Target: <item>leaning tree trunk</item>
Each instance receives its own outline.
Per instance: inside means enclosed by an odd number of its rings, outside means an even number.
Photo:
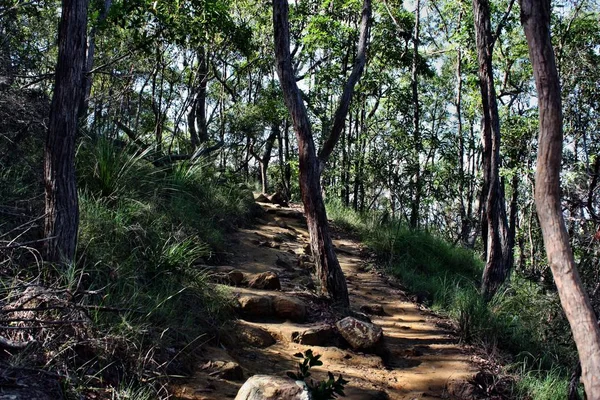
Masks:
[[[500,160],[500,128],[498,108],[494,84],[492,60],[493,48],[493,39],[491,31],[490,8],[488,0],[473,0],[473,4],[479,69],[480,88],[482,97],[483,113],[483,125],[482,134],[483,150],[484,182],[482,196],[482,215],[483,223],[487,225],[482,229],[486,246],[486,263],[482,279],[482,294],[488,300],[493,296],[508,276],[512,262],[512,250],[509,245],[508,236],[508,223],[505,206],[504,193],[499,176]]]
[[[59,48],[55,77],[55,86],[51,106],[49,125],[45,148],[44,178],[45,182],[45,212],[46,260],[59,263],[72,263],[75,255],[79,216],[75,172],[75,142],[78,123],[78,110],[82,93],[82,73],[84,65],[86,44],[87,0],[63,0],[58,42]]]
[[[562,305],[570,325],[579,355],[582,371],[582,378],[588,399],[600,399],[600,329],[588,296],[581,282],[570,244],[561,208],[560,189],[560,173],[563,135],[562,128],[562,110],[560,86],[550,34],[551,5],[549,0],[520,0],[521,8],[521,18],[528,44],[538,95],[539,120],[540,128],[538,144],[535,196],[536,207],[550,266],[553,274]]]
[[[299,154],[299,174],[301,193],[308,225],[312,252],[314,256],[322,291],[344,307],[349,305],[348,291],[346,281],[335,253],[329,231],[325,208],[322,196],[320,181],[320,170],[307,112],[298,89],[291,61],[288,16],[289,8],[287,0],[273,0],[273,17],[277,71],[284,96],[285,103],[290,113],[295,132],[298,140]]]

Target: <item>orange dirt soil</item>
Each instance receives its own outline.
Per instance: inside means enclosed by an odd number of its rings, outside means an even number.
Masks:
[[[172,387],[176,398],[201,400],[234,398],[245,379],[254,374],[269,374],[285,376],[286,371],[295,371],[298,360],[293,354],[310,349],[321,356],[324,365],[313,370],[313,379],[322,379],[329,370],[336,375],[341,374],[349,382],[346,386],[346,399],[396,399],[460,398],[461,385],[476,374],[478,370],[469,349],[460,345],[447,322],[410,301],[399,285],[369,266],[360,243],[342,232],[332,231],[337,254],[347,280],[352,310],[358,311],[364,306],[382,305],[385,315],[370,315],[372,322],[383,328],[387,361],[376,355],[357,352],[349,348],[310,346],[294,343],[291,335],[323,322],[334,323],[336,319],[334,312],[327,307],[327,302],[308,289],[311,277],[297,272],[301,269],[299,258],[304,257],[308,234],[299,207],[287,208],[261,203],[267,214],[253,228],[240,230],[231,236],[230,266],[248,275],[270,271],[278,273],[282,291],[270,291],[232,287],[228,289],[237,294],[296,296],[308,305],[308,321],[301,323],[271,319],[244,322],[266,329],[276,339],[276,343],[266,348],[246,347],[235,341],[217,346],[208,346],[203,349],[196,371],[191,378]],[[233,361],[241,366],[245,378],[234,381],[219,378],[207,367],[218,361]]]

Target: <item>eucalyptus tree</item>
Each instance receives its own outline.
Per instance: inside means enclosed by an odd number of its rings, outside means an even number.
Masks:
[[[63,0],[61,6],[61,17],[58,33],[59,48],[55,74],[55,80],[45,150],[44,179],[45,187],[45,248],[47,261],[70,264],[74,261],[76,247],[79,218],[78,199],[75,176],[75,143],[78,125],[78,109],[83,92],[81,85],[84,67],[88,0]]]
[[[512,267],[512,251],[508,237],[509,229],[504,196],[504,189],[501,183],[500,174],[500,123],[492,62],[494,46],[505,20],[499,21],[495,35],[492,31],[490,5],[488,0],[473,0],[474,17],[479,67],[479,75],[483,112],[483,122],[482,131],[484,180],[482,198],[482,235],[486,257],[486,263],[482,279],[482,293],[486,299],[490,299],[507,277]],[[512,7],[513,1],[511,1],[507,15]]]
[[[520,0],[521,10],[521,18],[528,44],[538,95],[540,132],[536,177],[535,200],[548,258],[564,311],[567,316],[579,354],[582,371],[582,376],[588,399],[600,398],[600,328],[588,296],[581,282],[570,244],[561,205],[560,177],[563,137],[563,125],[560,83],[550,32],[551,10],[551,0]]]
[[[317,268],[317,274],[321,284],[321,290],[341,305],[347,307],[349,303],[346,281],[334,251],[329,231],[325,208],[321,191],[320,176],[325,164],[340,136],[356,84],[362,74],[366,60],[366,54],[371,16],[371,0],[365,0],[363,5],[356,59],[352,71],[344,88],[333,119],[332,128],[322,148],[317,156],[308,114],[297,85],[290,49],[289,15],[289,6],[286,0],[273,0],[273,16],[277,69],[286,105],[290,113],[299,146],[300,187],[309,230],[311,245]]]

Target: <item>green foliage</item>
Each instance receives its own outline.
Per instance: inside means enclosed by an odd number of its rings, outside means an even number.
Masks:
[[[311,375],[311,368],[324,365],[322,361],[320,361],[321,355],[313,354],[312,350],[308,349],[303,353],[295,353],[295,357],[303,358],[302,362],[298,364],[298,373],[288,372],[287,374],[291,379],[304,381],[310,389],[314,400],[326,400],[335,399],[339,396],[345,396],[343,389],[348,382],[341,375],[336,379],[332,373],[328,372],[328,379],[318,382],[314,382],[311,378],[309,383],[307,380]]]
[[[554,400],[565,399],[567,395],[569,385],[568,372],[565,368],[554,367],[548,370],[546,369],[528,368],[527,364],[523,363],[517,371],[520,377],[516,385],[516,394],[521,398],[531,398],[537,400]],[[579,390],[580,398],[584,398],[582,389],[580,384]]]
[[[224,232],[250,220],[254,202],[250,192],[235,183],[219,182],[210,165],[201,161],[179,163],[167,168],[157,168],[146,160],[147,153],[122,151],[108,142],[100,142],[95,146],[86,142],[79,152],[80,183],[80,226],[77,270],[71,282],[82,276],[86,289],[100,294],[84,300],[96,306],[126,310],[119,313],[94,312],[92,316],[98,327],[108,334],[154,354],[167,347],[176,349],[178,359],[171,366],[177,374],[187,369],[184,349],[192,350],[201,344],[200,338],[217,327],[230,313],[228,294],[214,288],[207,280],[207,273],[201,266],[219,257],[224,247]],[[149,361],[142,358],[132,363],[141,368]]]
[[[564,398],[568,379],[567,367],[575,364],[577,357],[556,292],[548,292],[539,284],[527,280],[515,273],[504,288],[487,304],[478,291],[483,265],[472,251],[454,246],[427,232],[410,229],[377,213],[360,214],[342,206],[338,200],[328,202],[328,215],[335,223],[358,233],[386,266],[387,272],[399,278],[408,290],[419,295],[437,312],[447,315],[454,321],[458,334],[463,342],[480,344],[494,354],[498,348],[509,352],[522,368],[518,373],[521,378],[518,384],[518,392],[536,399],[553,399]]]

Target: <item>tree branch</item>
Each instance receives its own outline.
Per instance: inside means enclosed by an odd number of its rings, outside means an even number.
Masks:
[[[364,0],[361,19],[357,54],[352,71],[345,86],[336,111],[334,115],[332,127],[331,131],[318,154],[320,173],[324,170],[326,163],[339,139],[345,124],[345,120],[348,113],[354,90],[356,84],[362,75],[366,62],[366,55],[368,47],[368,43],[371,19],[371,0]]]

